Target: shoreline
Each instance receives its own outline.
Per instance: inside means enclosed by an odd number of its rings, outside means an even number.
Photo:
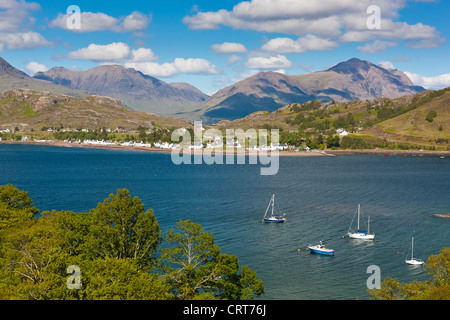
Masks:
[[[438,156],[443,157],[450,156],[450,151],[430,151],[408,150],[371,149],[357,149],[355,150],[321,150],[305,152],[303,151],[296,152],[288,151],[278,151],[279,156],[287,156],[296,157],[300,156],[307,157],[312,157],[354,155],[372,155],[395,156]],[[155,153],[163,153],[168,154],[172,153],[172,149],[163,149],[133,146],[105,145],[77,144],[59,141],[49,142],[38,142],[4,141],[0,141],[0,144],[29,145],[42,146],[48,146],[74,148],[88,148],[101,149],[120,150],[135,151]],[[245,151],[245,155],[258,155],[258,152],[253,151]],[[224,150],[222,155],[226,155],[226,150]],[[193,155],[197,150],[192,150]],[[237,156],[237,150],[233,153]],[[269,155],[271,152],[265,152]]]
[[[429,150],[425,151],[415,150],[401,150],[379,149],[358,149],[354,150],[329,150],[325,151],[329,154],[338,155],[372,155],[395,156],[450,156],[450,151],[433,151]]]

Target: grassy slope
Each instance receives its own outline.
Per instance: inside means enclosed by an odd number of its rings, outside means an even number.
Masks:
[[[450,90],[446,94],[431,101],[418,108],[391,119],[386,120],[376,125],[361,132],[363,134],[382,137],[394,142],[430,145],[434,145],[437,139],[450,139]],[[426,120],[427,113],[432,110],[437,113],[437,117],[431,122]]]
[[[222,121],[216,125],[219,129],[224,130],[229,128],[246,130],[250,128],[278,128],[284,131],[298,131],[300,123],[291,123],[297,116],[302,115],[306,118],[312,115],[317,117],[311,124],[316,124],[328,120],[332,126],[339,117],[346,118],[350,113],[355,120],[355,124],[352,128],[363,128],[354,135],[361,137],[379,141],[384,139],[393,143],[435,146],[445,149],[449,144],[444,141],[437,143],[438,139],[450,139],[450,88],[439,91],[427,91],[416,94],[395,99],[380,98],[371,100],[339,103],[321,103],[319,107],[309,110],[297,112],[294,104],[283,107],[272,113],[264,112],[256,112],[244,118],[233,121]],[[332,130],[319,131],[308,125],[301,130],[314,134],[332,134]],[[426,121],[426,115],[431,110],[435,110],[438,116],[431,122]],[[387,110],[387,115],[383,119],[380,108]],[[321,119],[320,108],[325,112]],[[307,104],[298,105],[303,106]]]
[[[187,126],[187,122],[177,119],[162,117],[154,114],[132,111],[124,108],[118,100],[105,97],[93,96],[81,98],[75,98],[67,96],[51,94],[43,94],[40,92],[35,91],[0,99],[0,127],[8,127],[14,124],[21,124],[24,130],[32,128],[38,130],[44,127],[55,127],[97,129],[103,127],[114,129],[119,126],[126,128],[133,129],[140,125],[147,127],[157,126],[162,128]]]

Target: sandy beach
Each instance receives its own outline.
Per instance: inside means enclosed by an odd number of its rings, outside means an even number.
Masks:
[[[372,155],[395,156],[429,156],[450,157],[450,151],[430,151],[408,150],[399,150],[370,149],[366,150],[319,150],[304,152],[306,151],[293,152],[295,151],[278,151],[279,156],[304,157],[338,156],[349,155]],[[158,153],[165,153],[169,154],[173,151],[170,149],[164,149],[134,146],[108,145],[78,144],[60,141],[46,142],[30,142],[8,141],[0,141],[0,144],[34,145],[74,148],[93,148],[100,149],[123,150]],[[245,155],[258,155],[258,152],[254,151],[246,151]],[[225,156],[226,152],[224,149],[223,153]]]

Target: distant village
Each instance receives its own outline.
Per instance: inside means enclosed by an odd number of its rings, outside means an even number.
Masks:
[[[188,146],[191,150],[201,149],[218,149],[223,148],[244,149],[248,151],[291,151],[295,152],[302,151],[312,151],[308,146],[302,146],[290,145],[283,143],[255,146],[248,145],[243,147],[237,139],[230,139],[223,141],[221,137],[213,137],[207,140],[204,136],[202,143],[193,143]],[[57,140],[79,145],[117,146],[150,148],[170,150],[182,148],[180,144],[160,140],[156,142],[145,141],[145,139],[137,142],[134,136],[132,140],[121,140],[121,141],[105,139],[71,139]],[[98,132],[98,130],[92,130],[84,128],[80,129],[45,128],[45,131],[55,133],[83,133]],[[42,139],[30,138],[25,135],[18,135],[15,141],[41,143],[50,143],[55,141],[51,139]],[[114,129],[107,128],[99,129],[107,134],[112,133],[125,133],[131,131],[119,126]],[[0,141],[2,141],[3,134],[10,134],[16,132],[13,125],[12,128],[0,128]],[[346,136],[350,133],[343,129],[337,129],[336,132],[341,137]],[[145,133],[152,133],[151,129]],[[184,128],[180,130],[188,130]]]

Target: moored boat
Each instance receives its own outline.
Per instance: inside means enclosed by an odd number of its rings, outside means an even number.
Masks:
[[[283,216],[275,214],[274,211],[275,195],[273,195],[266,210],[265,214],[263,218],[263,222],[268,223],[283,223],[287,220],[286,219],[283,214]],[[271,207],[271,213],[272,214],[268,215],[270,207]]]
[[[414,237],[412,237],[411,252],[411,259],[406,259],[405,262],[406,264],[413,265],[423,265],[424,263],[424,261],[420,259],[414,258]]]
[[[357,213],[358,217],[357,224],[357,231],[355,232],[351,230],[353,224],[354,218],[354,217],[347,233],[349,237],[353,239],[368,240],[374,240],[375,234],[370,232],[370,215],[368,218],[368,227],[367,231],[364,231],[360,230],[360,206],[358,203],[358,208]]]
[[[319,245],[309,245],[308,248],[309,249],[311,253],[315,253],[325,255],[334,255],[334,250],[329,248],[326,248],[323,244],[321,240]]]

